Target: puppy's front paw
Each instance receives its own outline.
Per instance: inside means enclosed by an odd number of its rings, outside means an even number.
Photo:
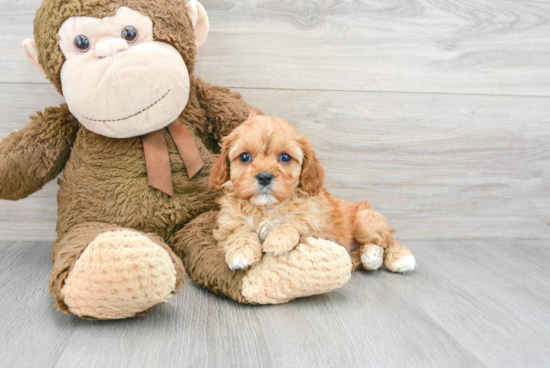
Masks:
[[[291,250],[297,246],[299,242],[300,238],[299,232],[295,229],[286,227],[288,228],[274,230],[269,234],[262,245],[262,249],[264,253],[271,253],[277,256],[278,255],[285,253]]]
[[[246,269],[253,264],[260,260],[262,256],[261,248],[260,244],[254,244],[249,241],[238,241],[226,248],[226,253],[225,258],[226,262],[231,270],[242,270]]]
[[[248,268],[253,262],[249,263],[248,259],[244,256],[242,255],[238,255],[231,259],[227,259],[226,257],[226,262],[227,262],[230,269],[233,270],[243,270]]]

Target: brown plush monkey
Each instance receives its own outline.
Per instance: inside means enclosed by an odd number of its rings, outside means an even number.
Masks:
[[[280,303],[299,297],[327,292],[343,285],[350,278],[351,260],[344,248],[322,237],[305,239],[292,251],[277,257],[267,255],[247,271],[230,271],[212,235],[216,214],[215,193],[208,187],[208,178],[220,139],[245,120],[253,108],[227,89],[205,83],[193,75],[196,47],[204,42],[208,31],[208,20],[203,7],[195,1],[185,4],[184,0],[45,0],[37,12],[34,24],[35,40],[24,41],[23,50],[30,63],[48,78],[68,102],[32,116],[30,124],[0,142],[0,199],[18,200],[32,194],[63,171],[58,197],[58,238],[53,245],[53,269],[49,285],[58,309],[86,318],[115,319],[138,315],[163,302],[184,284],[184,264],[189,276],[199,285],[244,303]]]

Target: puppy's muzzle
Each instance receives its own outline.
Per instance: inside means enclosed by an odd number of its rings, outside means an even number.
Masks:
[[[265,187],[269,185],[273,182],[274,177],[272,173],[268,172],[262,172],[255,176],[258,182],[260,185]]]

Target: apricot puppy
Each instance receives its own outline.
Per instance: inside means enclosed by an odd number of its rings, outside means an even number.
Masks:
[[[218,229],[214,231],[214,236],[224,247],[227,263],[232,270],[245,269],[262,258],[262,252],[278,255],[289,251],[298,245],[301,236],[323,233],[333,236],[352,253],[359,252],[362,266],[368,270],[378,269],[383,263],[389,271],[398,272],[412,271],[415,266],[415,259],[409,250],[392,237],[392,232],[384,217],[372,209],[368,202],[354,203],[333,196],[324,189],[324,172],[308,139],[300,135],[294,127],[284,120],[268,116],[251,115],[248,120],[223,139],[221,155],[212,170],[210,178],[211,187],[222,192],[223,196],[219,200],[221,208],[218,218]]]

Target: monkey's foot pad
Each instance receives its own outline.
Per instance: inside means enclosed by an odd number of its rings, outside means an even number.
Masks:
[[[62,289],[64,301],[72,313],[84,318],[115,319],[131,317],[149,309],[169,298],[174,290],[176,283],[176,270],[168,252],[145,236],[129,230],[118,230],[100,234],[89,244],[75,264],[68,276]]]
[[[263,259],[249,270],[243,280],[242,289],[242,294],[248,302],[260,304],[277,304],[286,302],[299,297],[303,297],[325,293],[343,286],[351,278],[352,263],[347,251],[344,247],[327,240],[308,237],[307,242],[302,242],[293,251],[277,256],[268,254],[264,255]]]

